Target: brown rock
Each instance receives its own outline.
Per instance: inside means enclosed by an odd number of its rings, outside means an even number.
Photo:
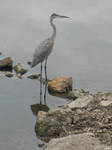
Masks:
[[[8,71],[4,72],[5,76],[11,78],[9,77],[13,77],[15,75],[11,72]]]
[[[12,68],[13,60],[12,61],[11,57],[7,57],[1,60],[0,61],[0,69],[6,68],[7,67]]]
[[[62,76],[64,77],[59,77],[55,78],[49,82],[48,83],[48,88],[49,92],[58,93],[65,93],[72,89],[72,77],[68,76]]]
[[[29,75],[28,78],[31,79],[38,79],[40,76],[40,74],[31,74],[33,75]]]

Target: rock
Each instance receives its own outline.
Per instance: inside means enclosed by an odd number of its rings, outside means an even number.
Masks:
[[[40,74],[31,74],[33,75],[29,75],[28,78],[31,79],[38,79],[40,76]]]
[[[95,94],[97,98],[99,98],[101,100],[105,100],[112,101],[112,91],[108,91],[110,92],[104,93],[98,92]]]
[[[5,76],[9,77],[13,77],[15,75],[11,72],[7,71],[3,73],[5,74]]]
[[[18,78],[22,78],[20,77],[28,71],[24,66],[19,63],[18,64],[14,66],[14,69],[16,73]]]
[[[94,100],[94,97],[90,95],[86,96],[85,96],[77,98],[76,100],[68,104],[68,107],[72,109],[77,108],[81,108],[85,107],[91,102]]]
[[[99,103],[103,106],[105,106],[105,107],[110,105],[111,103],[112,105],[112,101],[102,101]]]
[[[43,142],[42,144],[38,144],[38,147],[44,147],[45,145]]]
[[[2,55],[2,52],[0,52],[0,55]]]
[[[43,111],[39,111],[38,114],[38,121],[42,121],[46,118],[47,112]]]
[[[67,94],[66,98],[74,100],[78,98],[79,97],[76,97],[73,91],[69,91]]]
[[[49,92],[58,93],[65,93],[72,89],[72,77],[66,76],[62,77],[55,78],[49,82],[48,83],[48,88]]]
[[[44,150],[109,150],[107,149],[111,150],[112,147],[106,146],[103,145],[103,143],[102,145],[98,139],[90,136],[86,133],[82,134],[70,135],[62,138],[52,139],[47,146],[48,147]]]
[[[68,127],[68,123],[69,125],[72,121],[70,113],[71,113],[70,109],[64,109],[66,110],[59,108],[55,110],[51,110],[47,112],[40,111],[38,114],[36,123],[35,128],[36,133],[41,139],[42,140],[47,142],[53,137],[58,137],[62,135],[66,135],[67,133],[66,127]]]
[[[88,91],[84,91],[83,89],[78,88],[76,89],[72,90],[74,91],[69,91],[68,94],[67,98],[69,99],[73,99],[74,100],[79,97],[87,95],[89,95],[89,92]]]
[[[7,57],[1,60],[0,61],[0,68],[1,70],[5,68],[12,68],[13,63],[13,59],[12,61],[11,57]]]
[[[32,61],[28,61],[27,64],[30,65],[32,64]]]

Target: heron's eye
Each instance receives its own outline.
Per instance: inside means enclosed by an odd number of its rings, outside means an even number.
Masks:
[[[50,16],[55,18],[57,15],[55,13]]]

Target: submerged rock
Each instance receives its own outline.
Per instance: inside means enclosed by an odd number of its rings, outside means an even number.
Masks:
[[[31,74],[33,75],[29,75],[28,78],[31,79],[38,79],[40,76],[40,74]]]
[[[27,73],[28,69],[27,69],[22,65],[19,63],[18,64],[14,66],[14,69],[16,73],[18,78],[21,78],[23,74]]]
[[[30,65],[32,64],[32,61],[28,61],[27,64]]]
[[[8,67],[10,69],[12,69],[13,61],[11,57],[7,57],[1,60],[0,61],[0,70],[5,69],[5,67],[7,71]]]
[[[48,83],[48,88],[49,92],[50,92],[53,93],[51,92],[56,93],[65,93],[72,89],[72,77],[66,76],[62,77],[55,78],[49,82]]]

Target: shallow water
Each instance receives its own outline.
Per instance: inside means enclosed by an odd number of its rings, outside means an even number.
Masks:
[[[106,91],[112,89],[112,66],[111,68],[112,60],[111,58],[112,54],[111,46],[112,48],[112,42],[111,27],[112,23],[111,19],[112,15],[112,10],[111,8],[112,4],[112,0],[93,0],[95,1],[87,0],[84,1],[80,0],[69,0],[55,1],[49,0],[45,1],[39,0],[9,0],[0,0],[0,17],[1,21],[0,26],[0,50],[3,54],[0,58],[10,56],[14,59],[14,63],[22,62],[22,63],[27,65],[27,61],[31,60],[35,47],[44,39],[50,36],[52,30],[49,24],[49,15],[54,12],[64,15],[70,16],[70,19],[61,19],[55,21],[57,28],[57,36],[53,52],[49,58],[48,63],[48,74],[49,78],[53,78],[58,76],[67,75],[72,76],[74,84],[73,83],[74,88],[79,87],[93,92],[98,91]],[[0,149],[5,150],[24,150],[33,149],[31,150],[40,149],[38,145],[41,141],[36,138],[34,130],[35,123],[36,119],[31,112],[30,105],[39,103],[39,81],[27,79],[27,76],[32,73],[39,73],[39,65],[33,69],[29,69],[28,73],[24,75],[23,79],[21,81],[15,77],[11,79],[6,78],[1,75],[0,78],[0,143]],[[53,97],[47,94],[47,103],[49,107],[53,108],[57,106],[66,103],[64,99]]]

